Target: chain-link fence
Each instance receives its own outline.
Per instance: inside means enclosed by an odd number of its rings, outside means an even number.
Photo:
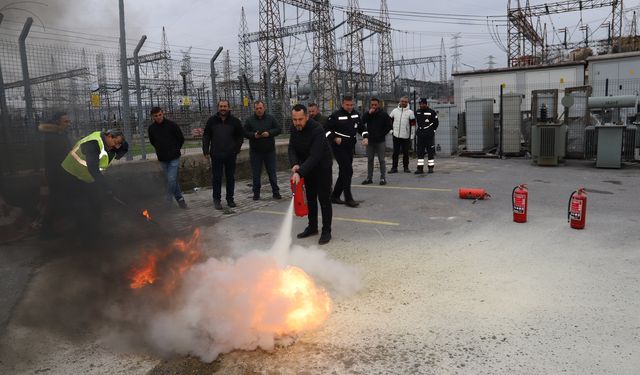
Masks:
[[[2,116],[0,120],[1,135],[2,171],[8,173],[39,168],[42,164],[42,137],[37,128],[40,123],[49,121],[54,113],[62,111],[68,112],[72,119],[71,136],[74,141],[93,131],[117,128],[123,129],[123,101],[119,52],[116,45],[111,49],[96,49],[44,43],[41,39],[32,43],[27,37],[22,46],[19,40],[0,39],[0,100]],[[155,106],[164,107],[166,116],[179,124],[187,138],[192,140],[188,145],[195,146],[209,117],[217,111],[217,99],[228,99],[235,115],[243,119],[252,113],[249,98],[263,98],[259,83],[245,82],[235,75],[227,59],[217,59],[215,63],[216,89],[212,90],[212,65],[208,62],[192,61],[188,53],[183,53],[181,58],[173,58],[168,51],[152,51],[148,48],[138,55],[139,83],[135,78],[136,63],[131,56],[127,60],[131,134],[130,153],[137,159],[154,149],[142,146],[147,127],[150,122],[150,109]]]

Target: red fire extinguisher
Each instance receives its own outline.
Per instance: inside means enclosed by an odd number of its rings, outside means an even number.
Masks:
[[[459,198],[462,199],[466,199],[483,200],[492,197],[484,190],[486,189],[478,188],[467,188],[461,187],[463,188],[459,188]]]
[[[568,222],[570,222],[570,227],[576,229],[584,229],[586,222],[586,217],[587,197],[585,192],[585,188],[582,187],[572,193],[570,197],[568,208]]]
[[[292,180],[291,183],[291,187],[293,196],[294,204],[294,211],[296,216],[303,217],[308,214],[308,205],[306,199],[306,194],[304,182],[304,178],[300,178],[299,184],[295,184]]]
[[[514,222],[521,223],[525,223],[527,220],[528,198],[528,190],[525,184],[521,184],[513,188],[512,194],[512,198],[513,218]]]

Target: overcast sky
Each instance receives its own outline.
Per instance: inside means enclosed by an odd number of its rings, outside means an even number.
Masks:
[[[440,39],[444,37],[448,58],[448,69],[450,74],[452,59],[453,33],[460,33],[462,70],[486,68],[491,54],[495,59],[496,67],[506,66],[506,54],[499,44],[506,43],[506,16],[507,0],[462,0],[440,1],[410,0],[388,0],[393,32],[394,59],[440,55]],[[192,57],[207,62],[219,45],[230,50],[233,63],[237,64],[238,43],[237,36],[240,20],[241,7],[245,6],[249,31],[258,31],[258,0],[192,0],[188,1],[166,0],[125,0],[128,47],[129,56],[142,33],[148,36],[143,52],[159,51],[162,29],[165,25],[174,58],[181,58],[180,51],[192,46]],[[0,0],[0,10],[6,16],[0,28],[0,38],[17,38],[25,18],[31,14],[36,18],[30,38],[46,38],[50,40],[64,40],[72,45],[88,44],[117,50],[118,26],[118,0],[42,0],[34,1]],[[540,21],[546,23],[551,43],[560,43],[561,34],[556,30],[567,27],[573,41],[584,39],[584,31],[580,30],[580,19],[590,27],[591,39],[606,37],[606,30],[599,27],[609,14],[610,9],[599,9],[547,17]],[[312,35],[303,35],[285,40],[289,71],[304,76],[309,68],[311,60],[310,50]],[[309,19],[309,14],[287,5],[281,15],[284,25],[290,25]],[[437,76],[436,66],[406,67],[404,74],[409,78],[423,79]],[[377,61],[377,36],[364,41],[366,60]],[[337,7],[334,13],[336,25],[345,18],[343,8],[348,4],[348,0],[331,1]],[[378,12],[380,0],[359,0],[360,6],[366,12]],[[346,27],[336,29],[337,49],[345,48],[341,36],[346,33]],[[640,0],[626,0],[625,10],[639,9]],[[630,10],[626,15],[628,29],[633,14]],[[253,45],[253,57],[257,64],[257,46]],[[377,69],[373,62],[366,67],[370,70]],[[532,0],[531,4],[540,4],[544,2]],[[489,30],[497,32],[492,36]]]

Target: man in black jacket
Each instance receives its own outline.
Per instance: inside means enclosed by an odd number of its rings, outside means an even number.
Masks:
[[[165,174],[167,187],[167,201],[171,202],[172,196],[182,209],[187,207],[178,182],[178,174],[180,163],[181,149],[184,143],[184,136],[179,126],[174,122],[165,118],[162,108],[158,107],[153,107],[150,112],[153,122],[148,128],[149,141],[155,149],[157,157]]]
[[[253,200],[260,200],[261,178],[262,166],[264,163],[272,190],[273,199],[281,199],[277,182],[276,167],[275,137],[281,133],[280,127],[274,117],[265,113],[265,105],[263,101],[259,100],[254,102],[254,115],[250,117],[245,121],[244,130],[244,136],[250,140],[250,162],[252,171],[253,183]]]
[[[362,121],[366,126],[368,133],[368,143],[366,147],[368,160],[367,178],[361,183],[365,185],[373,183],[372,181],[375,155],[377,154],[379,163],[380,173],[380,185],[386,185],[386,173],[385,154],[386,150],[385,137],[392,128],[392,124],[390,116],[384,111],[380,109],[380,100],[373,97],[370,101],[370,107],[368,112],[363,115]]]
[[[321,124],[309,118],[306,107],[298,103],[292,110],[292,118],[293,126],[290,137],[288,152],[292,175],[290,180],[297,184],[301,178],[305,178],[306,195],[309,208],[308,217],[308,225],[303,232],[298,234],[296,238],[304,238],[318,233],[318,200],[322,213],[322,233],[319,240],[319,244],[327,244],[331,238],[332,209],[330,199],[332,179],[332,159],[331,150],[325,136],[325,131]]]
[[[218,112],[208,119],[203,135],[203,155],[211,157],[212,173],[212,191],[213,201],[215,209],[222,210],[221,197],[221,188],[223,169],[226,179],[226,200],[230,208],[236,207],[234,200],[235,178],[236,159],[242,145],[244,137],[244,133],[241,121],[230,113],[229,101],[221,99],[218,103]]]
[[[339,166],[339,174],[332,193],[332,202],[338,204],[345,204],[350,207],[358,207],[359,204],[354,200],[351,191],[351,184],[353,173],[353,169],[352,164],[357,132],[363,136],[363,145],[367,145],[368,132],[362,122],[359,113],[353,109],[353,98],[350,96],[344,96],[342,100],[342,107],[336,111],[328,118],[325,126],[327,138],[331,144],[334,156]],[[345,197],[344,201],[339,198],[343,192]]]
[[[40,234],[40,238],[44,240],[55,236],[53,229],[56,219],[65,213],[66,197],[68,193],[68,177],[66,172],[61,165],[71,148],[71,143],[69,139],[68,129],[71,124],[71,120],[68,114],[63,111],[55,113],[49,122],[39,124],[38,129],[44,136],[43,144],[44,146],[44,169],[48,190],[48,199],[44,210]]]

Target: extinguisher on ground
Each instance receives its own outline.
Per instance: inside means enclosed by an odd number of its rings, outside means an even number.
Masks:
[[[304,182],[304,178],[300,178],[299,184],[295,184],[292,180],[291,182],[291,186],[294,204],[294,211],[296,216],[303,217],[308,214],[308,205],[306,199],[306,194]]]
[[[527,221],[528,199],[528,190],[525,184],[521,184],[513,188],[512,195],[512,200],[513,218],[514,222],[520,223],[524,223]]]
[[[581,187],[572,193],[569,200],[568,209],[568,222],[570,222],[571,228],[578,229],[583,229],[586,224],[586,218],[587,196],[585,190],[585,188]]]
[[[492,197],[484,190],[486,189],[478,188],[467,188],[461,187],[463,188],[459,188],[459,198],[462,199],[467,199],[482,200]]]

